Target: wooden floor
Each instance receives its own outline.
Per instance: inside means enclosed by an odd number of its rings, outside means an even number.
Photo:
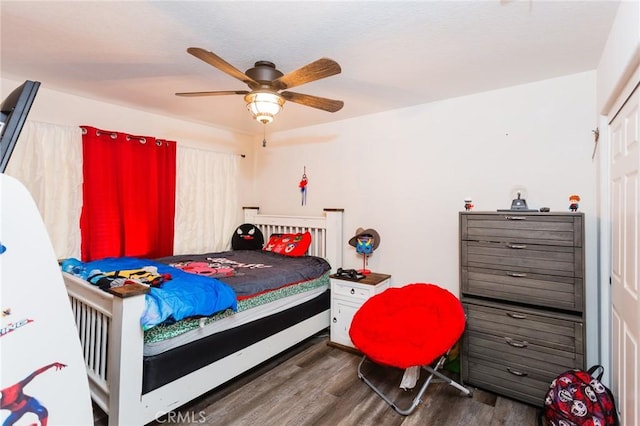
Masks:
[[[471,399],[444,382],[434,382],[429,386],[422,402],[411,415],[405,417],[398,414],[357,377],[357,366],[361,359],[359,355],[327,345],[327,335],[320,335],[308,340],[285,354],[266,363],[228,384],[217,389],[150,425],[238,425],[281,426],[285,425],[350,426],[360,425],[391,426],[434,425],[495,426],[502,425],[537,426],[537,408],[475,388]],[[399,389],[402,371],[367,363],[365,375],[387,392],[392,392],[397,405],[404,408],[409,406],[421,382],[416,387],[416,391],[403,391]],[[107,425],[104,414],[96,410],[96,425]],[[423,370],[421,381],[426,377]]]

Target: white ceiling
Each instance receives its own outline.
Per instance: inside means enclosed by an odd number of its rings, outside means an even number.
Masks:
[[[339,62],[343,73],[298,87],[293,91],[345,101],[345,108],[334,114],[288,102],[271,127],[277,131],[312,125],[595,69],[618,7],[617,1],[544,1],[540,0],[442,1],[349,1],[335,2],[285,1],[14,1],[0,0],[1,47],[0,74],[8,79],[41,81],[43,87],[251,134],[262,134],[262,125],[251,119],[240,95],[192,98],[176,97],[175,91],[246,90],[245,84],[186,53],[186,48],[193,46],[211,50],[243,72],[259,60],[269,60],[285,74],[324,56]]]

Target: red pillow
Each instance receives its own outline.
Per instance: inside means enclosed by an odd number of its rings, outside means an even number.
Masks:
[[[290,234],[272,234],[268,242],[264,246],[263,250],[290,256],[304,256],[308,250],[311,243],[311,235],[308,231],[304,233]]]

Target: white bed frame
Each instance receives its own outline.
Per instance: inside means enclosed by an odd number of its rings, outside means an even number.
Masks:
[[[110,425],[144,425],[177,408],[328,327],[330,323],[330,314],[328,310],[152,391],[142,395],[143,351],[143,333],[139,324],[144,305],[144,293],[132,293],[118,296],[102,291],[83,280],[67,273],[63,274],[84,353],[92,398],[96,404],[108,414]],[[325,209],[323,217],[276,216],[259,214],[257,208],[244,208],[245,222],[259,226],[266,240],[273,233],[291,233],[308,231],[313,235],[309,254],[326,258],[334,271],[342,265],[343,234],[341,209]]]

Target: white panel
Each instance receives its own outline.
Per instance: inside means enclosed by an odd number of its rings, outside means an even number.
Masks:
[[[619,374],[615,374],[615,372],[620,371],[620,359],[621,353],[619,345],[613,344],[611,356],[612,364],[611,366],[614,373],[611,379],[611,389],[614,395],[615,401],[620,401],[617,408],[622,412],[622,403],[620,396],[622,393],[622,384],[620,379],[622,378]],[[622,341],[621,336],[621,320],[614,305],[612,308],[611,334],[613,343]]]
[[[618,160],[621,154],[622,150],[622,126],[621,122],[616,124],[612,124],[611,131],[611,157],[613,165]]]
[[[637,302],[638,298],[638,216],[638,193],[639,189],[638,180],[638,170],[634,170],[631,174],[626,176],[625,183],[625,203],[626,205],[624,218],[625,222],[624,227],[625,232],[624,237],[625,241],[624,246],[625,255],[624,286],[630,297],[633,297]]]
[[[638,113],[639,105],[631,105],[631,109],[630,113],[625,121],[626,141],[626,145],[627,151],[631,151],[634,148],[638,146],[640,135],[640,114]]]
[[[622,259],[620,255],[622,242],[622,231],[623,223],[621,215],[623,210],[621,205],[622,201],[622,190],[621,179],[616,179],[611,182],[611,193],[612,219],[612,228],[611,232],[612,242],[612,259],[611,272],[614,277],[621,277],[622,269],[621,265]]]
[[[638,344],[637,337],[634,330],[629,330],[626,326],[623,338],[624,346],[624,360],[622,376],[624,381],[624,393],[619,401],[624,401],[623,406],[624,418],[622,424],[627,425],[639,425],[640,419],[638,415],[638,374]]]

